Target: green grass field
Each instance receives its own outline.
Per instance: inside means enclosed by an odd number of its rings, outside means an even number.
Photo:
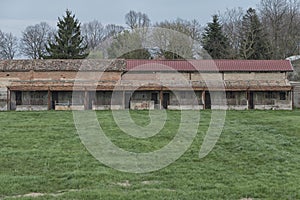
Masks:
[[[167,167],[158,171],[142,174],[135,174],[120,172],[105,166],[91,156],[79,139],[74,124],[72,112],[0,112],[0,199],[145,199],[241,199],[245,198],[258,199],[300,199],[300,110],[294,111],[228,111],[224,130],[212,152],[202,160],[198,158],[199,150],[209,124],[210,111],[200,111],[201,121],[197,135],[188,151],[174,163]],[[171,140],[176,132],[180,118],[180,112],[168,111],[168,120],[163,130],[157,135],[148,139],[135,139],[123,133],[115,124],[110,111],[96,112],[99,119],[108,137],[117,145],[127,150],[138,152],[149,152],[161,148]],[[136,124],[146,125],[150,122],[146,111],[132,111],[132,116]]]

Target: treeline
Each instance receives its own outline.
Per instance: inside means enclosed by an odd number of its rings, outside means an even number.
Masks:
[[[44,22],[27,27],[22,33],[22,38],[17,38],[11,33],[5,33],[0,30],[0,59],[13,59],[17,57],[25,57],[31,59],[66,58],[84,58],[88,56],[95,58],[114,58],[119,57],[137,59],[148,59],[155,58],[174,59],[208,57],[216,59],[284,59],[291,56],[300,54],[300,0],[261,0],[260,4],[255,8],[244,10],[240,8],[229,9],[212,17],[212,21],[203,26],[196,20],[187,20],[179,19],[152,23],[147,14],[134,11],[129,12],[124,16],[126,27],[113,24],[104,25],[97,20],[81,24],[71,12],[67,11],[63,18],[58,18],[57,29]]]

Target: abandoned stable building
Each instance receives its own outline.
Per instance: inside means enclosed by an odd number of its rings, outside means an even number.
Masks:
[[[282,60],[188,60],[128,60],[119,59],[115,60],[0,60],[0,110],[77,110],[138,109],[192,109],[196,110],[205,109],[236,109],[240,110],[251,109],[292,109],[292,88],[287,78],[287,73],[294,70],[290,61]],[[225,95],[216,95],[221,93]]]

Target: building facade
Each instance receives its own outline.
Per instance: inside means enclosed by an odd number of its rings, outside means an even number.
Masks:
[[[290,61],[280,60],[262,61],[231,60],[124,60],[6,60],[0,61],[0,110],[86,110],[90,109],[97,110],[120,109],[171,109],[176,110],[191,109],[195,110],[206,109],[234,109],[238,110],[257,109],[278,109],[291,110],[293,106],[292,87],[287,78],[287,73],[294,70]]]

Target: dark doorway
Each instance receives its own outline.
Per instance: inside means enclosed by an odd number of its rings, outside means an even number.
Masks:
[[[58,92],[52,92],[52,96],[51,109],[55,109],[55,103],[58,103]]]
[[[130,104],[132,93],[130,92],[125,92],[125,109],[130,109]]]
[[[205,93],[205,109],[211,109],[211,96],[209,92],[207,90]]]
[[[170,101],[170,93],[163,93],[163,104],[162,105],[164,109],[167,109]]]
[[[248,109],[254,109],[254,93],[252,92],[248,92],[248,101],[249,105],[248,103]]]
[[[18,91],[14,94],[16,94],[16,105],[22,105],[22,92],[20,91]]]
[[[151,93],[151,101],[154,101],[154,104],[158,104],[158,93]]]

